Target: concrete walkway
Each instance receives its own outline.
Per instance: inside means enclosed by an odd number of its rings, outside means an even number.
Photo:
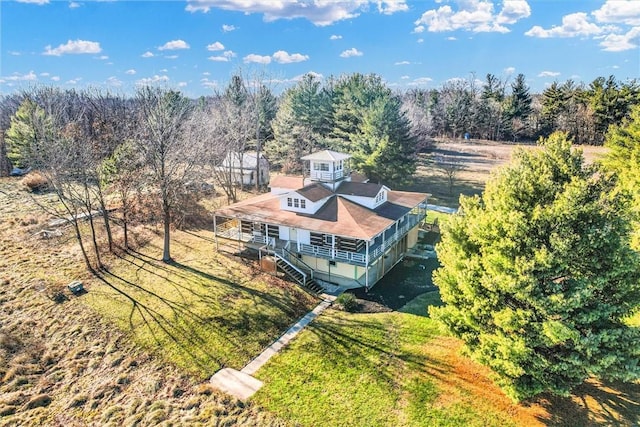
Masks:
[[[337,296],[345,290],[341,288],[337,288],[334,292],[322,294],[323,301],[318,304],[314,309],[299,320],[292,326],[279,338],[269,346],[259,355],[250,362],[240,371],[230,368],[224,368],[215,373],[209,381],[215,387],[241,400],[246,400],[259,390],[264,383],[252,376],[256,372],[272,357],[276,354],[292,340],[305,327],[333,303]]]

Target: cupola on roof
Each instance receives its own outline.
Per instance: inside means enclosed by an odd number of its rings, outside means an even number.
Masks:
[[[305,156],[301,157],[301,160],[318,161],[329,161],[333,162],[348,159],[352,157],[351,155],[337,152],[329,150],[324,150]]]

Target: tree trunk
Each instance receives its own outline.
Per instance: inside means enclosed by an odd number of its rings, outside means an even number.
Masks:
[[[81,234],[77,219],[74,214],[72,222],[76,235],[77,240],[79,244],[83,258],[88,269],[91,273],[95,273],[95,270],[91,264],[90,260],[86,251],[83,243]]]
[[[170,208],[166,202],[163,203],[163,207],[164,237],[163,256],[162,261],[166,263],[171,262],[170,249],[170,227],[171,221]]]

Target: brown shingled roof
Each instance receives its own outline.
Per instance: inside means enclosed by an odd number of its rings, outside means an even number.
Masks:
[[[271,178],[269,186],[272,188],[281,188],[294,190],[302,188],[304,185],[302,176],[284,175],[278,175]]]
[[[351,182],[343,182],[336,191],[337,194],[351,195],[355,196],[370,197],[370,198],[374,197],[379,193],[383,186],[380,184],[373,183]]]
[[[312,202],[316,202],[332,195],[334,193],[323,185],[318,183],[313,183],[295,191],[299,194]]]
[[[371,239],[391,225],[402,215],[425,200],[428,195],[423,193],[389,191],[387,195],[387,202],[374,211],[339,196],[331,197],[315,215],[303,214],[280,209],[280,200],[281,195],[267,194],[254,197],[220,209],[215,212],[218,216],[234,217],[246,220],[299,228],[317,232],[367,240]]]

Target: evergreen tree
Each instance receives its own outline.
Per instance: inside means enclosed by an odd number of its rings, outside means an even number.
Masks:
[[[508,102],[507,115],[510,121],[511,130],[514,141],[518,138],[518,136],[527,130],[528,126],[528,119],[532,112],[532,99],[523,73],[517,75],[516,79],[511,85],[512,92]]]
[[[636,106],[632,111],[631,117],[622,124],[611,128],[606,138],[605,145],[609,150],[603,163],[607,169],[616,174],[619,178],[618,185],[619,189],[630,194],[633,200],[632,207],[633,234],[631,240],[632,247],[640,251],[640,106]]]
[[[22,168],[30,166],[38,166],[34,164],[38,147],[42,144],[46,144],[51,138],[51,133],[53,130],[53,124],[50,117],[33,100],[26,98],[22,103],[15,114],[11,119],[11,124],[6,133],[6,141],[8,148],[7,156],[13,165]]]
[[[408,179],[415,170],[415,158],[416,142],[411,133],[410,123],[402,109],[400,98],[392,93],[378,75],[364,75],[356,73],[341,78],[334,84],[332,101],[333,111],[333,135],[336,139],[334,148],[353,154],[352,165],[354,169],[362,171],[372,180],[391,184],[396,184]]]
[[[273,165],[282,167],[287,172],[298,172],[302,170],[301,157],[325,145],[325,139],[328,132],[330,116],[329,98],[326,91],[322,89],[320,82],[313,74],[306,74],[295,87],[290,88],[282,95],[279,107],[273,122],[274,140],[267,145],[266,150]]]
[[[543,144],[543,150],[522,150],[516,154],[514,163],[488,182],[483,197],[461,198],[461,214],[454,216],[443,229],[442,242],[438,247],[441,268],[435,272],[434,281],[439,287],[445,306],[430,309],[430,313],[463,341],[471,357],[488,366],[496,373],[499,385],[514,399],[524,399],[545,391],[566,396],[572,388],[591,376],[607,380],[634,380],[640,377],[640,329],[627,326],[623,320],[640,305],[640,267],[638,255],[628,245],[629,223],[620,213],[625,212],[627,200],[621,193],[612,191],[614,181],[584,164],[581,152],[571,151],[571,144],[563,134],[553,134]]]

